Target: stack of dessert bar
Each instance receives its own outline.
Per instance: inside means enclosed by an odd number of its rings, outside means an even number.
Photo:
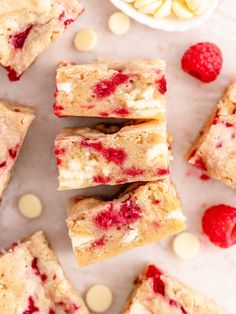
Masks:
[[[171,154],[169,147],[166,119],[165,96],[166,88],[165,63],[160,60],[137,60],[124,62],[96,62],[86,65],[77,65],[69,63],[63,63],[57,68],[55,114],[60,117],[73,116],[88,117],[123,118],[123,123],[99,124],[93,128],[83,127],[66,128],[57,137],[55,143],[55,151],[59,172],[59,190],[68,190],[108,184],[108,185],[129,184],[122,189],[122,193],[114,199],[107,201],[97,197],[76,197],[69,202],[69,215],[67,223],[74,251],[79,265],[87,265],[113,256],[133,248],[152,242],[181,231],[185,228],[185,219],[181,210],[181,205],[169,177]]]

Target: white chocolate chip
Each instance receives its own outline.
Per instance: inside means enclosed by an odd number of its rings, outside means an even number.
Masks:
[[[155,0],[136,0],[134,4],[134,7],[137,8],[143,7],[151,4],[157,1]]]
[[[185,0],[186,3],[190,10],[194,11],[199,7],[201,3],[205,1],[206,0]]]
[[[181,20],[185,20],[190,19],[193,17],[193,12],[190,10],[189,9],[186,4],[183,0],[174,0],[172,6],[173,11],[176,16]]]
[[[184,232],[176,236],[173,242],[173,249],[175,253],[179,258],[184,259],[191,259],[195,257],[198,253],[200,248],[200,244],[198,238],[193,234],[189,232]]]
[[[32,219],[36,218],[40,216],[42,212],[42,205],[41,201],[36,195],[32,194],[25,194],[19,199],[18,206],[20,213],[27,218]]]
[[[156,1],[153,3],[143,6],[141,6],[138,10],[142,13],[147,14],[151,14],[153,15],[156,11],[162,4],[162,0],[157,0],[159,1]]]
[[[154,15],[154,18],[164,18],[170,15],[171,14],[172,0],[166,0],[156,12]]]
[[[74,40],[74,44],[77,50],[82,51],[89,51],[94,49],[97,43],[97,34],[91,29],[83,29],[76,34]]]
[[[108,23],[109,28],[111,31],[113,33],[117,35],[123,35],[127,33],[130,27],[130,20],[128,16],[121,12],[114,12],[110,17]]]
[[[202,14],[209,8],[210,4],[209,0],[206,0],[202,1],[200,5],[194,12],[195,15],[200,15]]]
[[[107,311],[110,307],[112,303],[112,299],[113,299],[111,290],[106,286],[101,284],[97,284],[91,287],[90,287],[86,294],[86,302],[88,306],[93,312],[97,313],[101,313]]]

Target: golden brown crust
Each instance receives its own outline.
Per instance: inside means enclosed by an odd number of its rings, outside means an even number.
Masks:
[[[95,62],[83,65],[67,64],[59,65],[56,77],[56,91],[55,114],[59,116],[80,116],[107,117],[141,119],[149,119],[154,118],[159,119],[159,117],[165,110],[165,99],[164,94],[166,90],[165,71],[165,63],[160,60],[156,59],[154,60],[137,60],[123,61]],[[100,84],[104,92],[104,87],[111,88],[110,92],[101,96]],[[111,87],[113,83],[115,87]]]

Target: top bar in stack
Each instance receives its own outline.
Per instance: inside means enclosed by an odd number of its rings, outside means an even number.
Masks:
[[[164,95],[166,91],[165,66],[165,62],[157,59],[155,60],[138,60],[128,61],[96,62],[84,65],[62,64],[58,67],[56,78],[56,99],[54,109],[56,115],[60,117],[69,116],[80,116],[101,117],[110,118],[108,117],[122,118],[143,119],[158,118],[158,115],[165,110]]]

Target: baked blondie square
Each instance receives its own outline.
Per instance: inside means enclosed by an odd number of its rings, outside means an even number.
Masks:
[[[68,206],[69,212],[67,223],[74,252],[79,266],[82,266],[97,262],[112,257],[129,250],[159,240],[168,236],[179,232],[185,229],[185,218],[181,210],[181,205],[174,188],[168,178],[166,180],[139,184],[135,183],[131,185],[121,194],[115,200],[107,201],[93,197],[81,197],[75,198],[70,201]]]
[[[225,314],[213,301],[206,297],[199,294],[183,284],[176,279],[168,275],[154,265],[148,265],[148,266],[135,281],[135,288],[129,300],[125,310],[121,313],[126,314],[203,314]]]
[[[93,128],[69,128],[65,129],[57,136],[55,144],[55,151],[59,172],[59,190],[65,190],[81,188],[105,184],[113,185],[137,181],[154,181],[158,179],[167,177],[169,174],[169,153],[167,139],[166,125],[165,121],[152,120],[147,122],[131,125],[122,126],[120,125],[109,125],[103,124]]]
[[[87,314],[89,313],[83,301],[76,291],[68,281],[61,267],[58,262],[55,254],[50,247],[48,242],[43,233],[39,231],[27,239],[19,243],[13,245],[12,248],[5,252],[0,257],[0,302],[1,306],[0,310],[1,314],[31,314],[35,313],[46,314]]]
[[[157,59],[155,60],[139,60],[127,61],[97,62],[82,65],[66,64],[61,64],[58,68],[56,78],[56,97],[54,109],[56,115],[60,117],[67,116],[86,116],[110,118],[108,117],[123,118],[144,119],[155,118],[165,110],[165,95],[166,90],[165,63]]]
[[[3,192],[7,185],[9,181],[12,170],[16,160],[19,153],[28,129],[35,117],[34,113],[34,109],[17,104],[17,103],[4,100],[0,100],[0,200],[2,197]]]
[[[0,11],[0,63],[8,72],[9,79],[13,81],[18,80],[23,72],[29,67],[40,53],[51,45],[63,32],[66,26],[73,22],[83,10],[81,4],[76,0],[1,0]]]
[[[193,145],[187,157],[189,163],[197,167],[206,172],[209,176],[220,180],[233,188],[236,188],[236,80],[228,88],[222,99],[219,102],[213,114],[207,122],[200,133],[196,141]]]

